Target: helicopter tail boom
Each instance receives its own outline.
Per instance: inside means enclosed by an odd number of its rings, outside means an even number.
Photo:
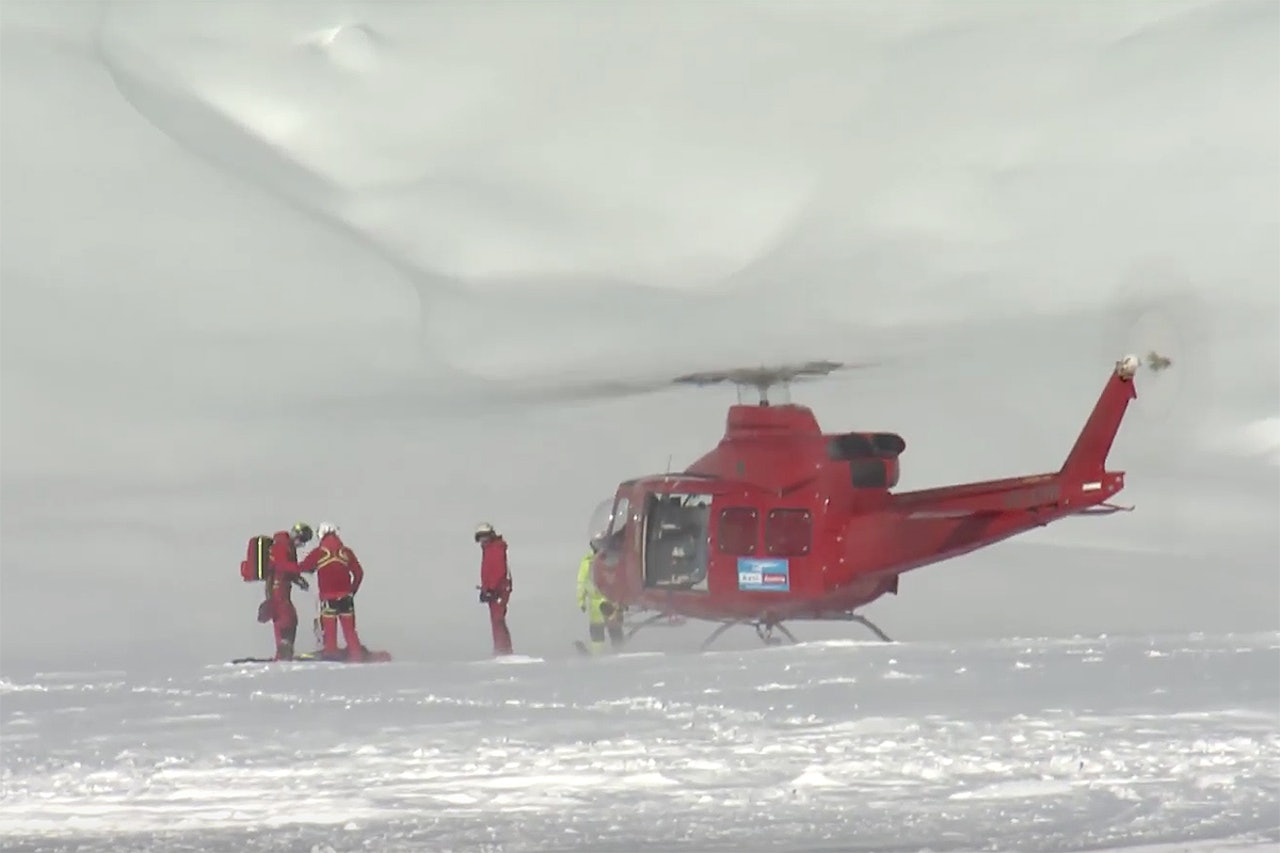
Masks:
[[[1058,474],[1040,474],[1029,476],[968,483],[894,494],[892,506],[910,519],[941,519],[1033,509],[1057,503],[1061,498],[1063,490],[1063,480]]]

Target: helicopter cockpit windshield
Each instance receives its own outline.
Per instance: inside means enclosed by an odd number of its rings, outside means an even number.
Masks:
[[[617,554],[621,549],[625,535],[626,526],[630,518],[629,500],[624,496],[603,500],[592,513],[588,528],[588,541],[592,543],[598,552],[603,552],[606,557]]]
[[[668,493],[649,495],[645,522],[644,574],[646,587],[707,591],[709,522],[712,494]]]

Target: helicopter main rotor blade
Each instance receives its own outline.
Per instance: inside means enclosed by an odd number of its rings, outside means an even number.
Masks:
[[[767,365],[704,371],[685,374],[673,378],[672,383],[701,385],[716,384],[724,382],[756,386],[771,385],[828,375],[834,371],[876,366],[872,364],[849,364],[826,360],[819,360],[795,364]]]
[[[845,363],[827,360],[816,360],[798,363],[707,370],[680,374],[656,374],[651,376],[587,379],[576,380],[563,378],[540,383],[520,382],[517,387],[503,383],[503,396],[550,401],[586,401],[618,399],[651,394],[685,385],[702,386],[727,383],[764,388],[776,385],[821,378],[836,372],[881,366],[878,362],[864,363]]]

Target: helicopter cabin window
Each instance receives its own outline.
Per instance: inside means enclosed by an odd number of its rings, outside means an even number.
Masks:
[[[717,534],[719,552],[739,556],[750,555],[756,553],[759,515],[757,509],[745,507],[731,507],[721,510]]]
[[[807,509],[773,509],[767,514],[765,526],[765,549],[769,556],[801,556],[809,553],[812,539],[812,515]]]
[[[647,500],[645,517],[644,572],[646,586],[686,590],[707,591],[708,554],[707,550],[709,513],[712,496],[707,494],[671,493],[650,495]]]

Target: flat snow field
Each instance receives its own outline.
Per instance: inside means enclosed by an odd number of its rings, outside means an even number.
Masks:
[[[875,851],[1280,850],[1280,633],[1257,635],[1006,640],[966,644],[826,642],[717,653],[632,653],[609,658],[513,659],[467,663],[217,665],[182,673],[51,673],[0,681],[4,727],[0,831],[6,851],[545,851],[556,850]]]

